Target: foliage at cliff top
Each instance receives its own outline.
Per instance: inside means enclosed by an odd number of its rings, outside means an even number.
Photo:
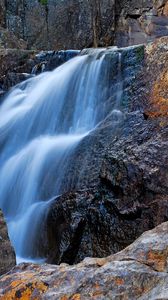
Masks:
[[[39,2],[43,5],[47,5],[48,4],[48,0],[39,0]]]

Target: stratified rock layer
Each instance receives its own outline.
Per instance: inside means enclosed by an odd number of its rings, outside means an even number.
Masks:
[[[168,221],[152,230],[145,233],[131,245],[121,252],[103,259],[94,259],[88,258],[79,264],[72,266],[64,264],[58,266],[44,265],[22,264],[16,267],[7,275],[3,276],[0,280],[0,296],[1,300],[24,299],[84,300],[92,299],[103,300],[124,300],[128,299],[133,300],[137,299],[146,300],[167,299],[168,289],[168,267],[167,263],[168,253]]]
[[[16,261],[13,247],[11,245],[8,235],[6,223],[3,216],[2,212],[0,210],[0,275],[4,274],[10,270],[14,265],[15,267]]]

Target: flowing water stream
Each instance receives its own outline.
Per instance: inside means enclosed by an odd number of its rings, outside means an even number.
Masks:
[[[106,99],[110,99],[112,92],[110,78],[111,67],[105,57],[103,50],[97,50],[74,58],[51,72],[46,72],[28,80],[18,85],[12,89],[0,107],[0,149],[1,153],[0,160],[0,205],[5,215],[7,222],[10,236],[16,252],[18,261],[38,260],[34,253],[35,241],[44,216],[44,212],[56,196],[62,193],[62,182],[64,178],[65,171],[68,167],[68,158],[80,141],[104,119],[107,115],[104,103]],[[114,110],[117,115],[122,91],[121,68],[121,55],[118,54],[118,79],[117,88],[114,106]]]

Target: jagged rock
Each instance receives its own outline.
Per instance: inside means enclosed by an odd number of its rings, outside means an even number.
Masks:
[[[15,255],[13,247],[11,245],[8,235],[6,223],[3,216],[2,211],[0,211],[0,275],[4,274],[10,270],[16,263]]]
[[[141,237],[128,247],[121,252],[103,259],[94,258],[87,258],[78,265],[70,266],[66,264],[61,264],[60,266],[24,264],[16,266],[8,275],[4,275],[0,280],[0,296],[2,300],[11,299],[37,299],[72,300],[105,299],[109,300],[128,299],[133,300],[137,299],[146,300],[167,299],[168,287],[167,261],[168,255],[168,221],[157,227],[153,230],[144,233]]]

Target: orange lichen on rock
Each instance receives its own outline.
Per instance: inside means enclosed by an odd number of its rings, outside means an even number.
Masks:
[[[147,256],[147,260],[149,264],[150,265],[155,269],[160,272],[164,272],[166,267],[167,262],[167,258],[164,252],[163,253],[159,253],[151,250],[152,251],[149,251]]]
[[[79,294],[75,294],[74,296],[73,294],[72,300],[80,300],[81,299],[81,295]]]
[[[62,298],[61,296],[61,300],[68,300],[68,297],[67,296],[63,296]]]
[[[29,300],[32,296],[34,300],[38,300],[40,295],[44,293],[48,288],[48,285],[45,283],[41,281],[37,281],[26,283],[25,284],[25,280],[16,280],[11,283],[6,290],[5,295],[0,298],[2,300]]]
[[[71,296],[65,296],[67,295],[62,296],[60,300],[80,300],[81,299],[81,295],[79,294],[75,294]]]
[[[159,79],[154,83],[150,99],[151,107],[148,111],[147,111],[144,113],[150,117],[167,117],[168,115],[168,71],[164,71],[161,75]]]
[[[121,278],[116,278],[115,281],[117,285],[124,285],[124,280]]]
[[[164,15],[167,16],[168,16],[168,1],[165,5],[163,12]]]

